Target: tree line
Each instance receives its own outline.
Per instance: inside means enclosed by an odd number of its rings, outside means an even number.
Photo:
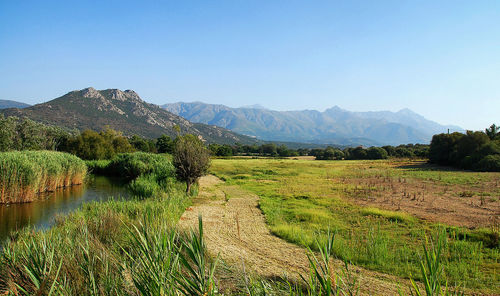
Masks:
[[[5,117],[0,113],[0,151],[27,150],[57,150],[63,139],[77,133],[77,131],[67,131],[58,127],[50,126],[27,119],[20,119],[16,117]]]
[[[463,169],[468,169],[482,171],[500,171],[500,129],[494,124],[483,131],[467,131],[465,134],[456,132],[449,134],[438,134],[433,136],[430,146],[429,153],[429,161],[433,163],[452,166]]]
[[[361,146],[355,147],[348,147],[342,150],[334,147],[328,147],[324,149],[312,149],[309,153],[309,155],[315,156],[317,160],[367,160],[386,159],[390,157],[397,158],[427,158],[429,147],[429,145],[421,144],[408,144],[404,145],[394,146],[370,147],[366,148]]]
[[[243,145],[239,143],[234,144],[236,145],[230,145],[226,144],[222,145],[218,144],[210,144],[209,148],[213,156],[235,156],[239,155],[250,156],[281,157],[304,156],[309,154],[310,149],[291,149],[284,145],[277,145],[273,143],[269,143],[258,145],[257,144],[251,145]]]
[[[486,171],[500,171],[500,129],[494,124],[483,131],[434,135],[430,145],[418,144],[411,144],[395,146],[369,147],[350,147],[342,149],[334,147],[307,149],[292,149],[283,144],[279,145],[272,143],[245,145],[238,143],[231,145],[210,144],[208,148],[213,156],[234,156],[238,155],[276,157],[289,157],[310,155],[319,160],[339,160],[386,159],[390,157],[419,158],[428,158],[431,163],[454,166],[459,168]],[[36,122],[25,118],[5,117],[0,113],[0,151],[27,150],[54,150],[68,152],[86,160],[99,159],[112,159],[116,154],[137,151],[153,153],[173,153],[177,140],[165,135],[155,139],[147,139],[135,135],[128,137],[110,128],[106,128],[99,132],[91,130],[87,130],[80,132],[76,130],[68,130]]]
[[[83,159],[89,160],[110,159],[119,153],[139,151],[154,153],[172,153],[175,146],[175,140],[166,135],[163,135],[155,139],[147,139],[134,135],[130,137],[126,137],[121,133],[110,128],[106,128],[99,132],[91,130],[85,130],[81,132],[77,130],[68,130],[36,122],[26,118],[21,119],[16,117],[5,117],[0,113],[0,151],[33,150],[53,150],[67,152],[74,154]]]

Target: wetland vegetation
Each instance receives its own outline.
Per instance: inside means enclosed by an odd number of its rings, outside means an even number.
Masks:
[[[87,168],[84,162],[76,156],[66,153],[51,151],[14,151],[8,152],[0,153],[0,203],[10,203],[29,202],[35,200],[38,194],[48,191],[55,191],[57,188],[80,184],[84,181],[87,172]]]
[[[488,291],[498,291],[499,276],[498,219],[500,188],[500,173],[478,173],[448,170],[437,167],[429,167],[422,162],[391,160],[369,161],[331,161],[252,159],[218,159],[213,162],[211,171],[229,184],[236,185],[256,194],[261,198],[260,207],[272,232],[285,240],[317,250],[315,241],[326,242],[328,230],[335,230],[337,234],[333,249],[335,256],[368,268],[404,277],[411,275],[421,280],[418,270],[419,253],[426,237],[432,237],[441,232],[445,234],[442,252],[444,269],[451,283],[467,282],[467,287]],[[471,209],[462,219],[456,218],[454,226],[446,225],[447,216],[453,216],[452,212],[441,212],[431,215],[414,210],[427,203],[429,213],[441,209],[437,206],[444,197],[454,204],[448,204],[449,208],[462,204]],[[462,227],[474,215],[478,215],[478,224],[470,228]],[[462,191],[474,192],[465,199],[459,196]],[[476,213],[476,207],[486,207],[485,212]],[[482,204],[483,197],[487,197],[488,201]],[[446,192],[440,191],[448,187]]]
[[[272,144],[258,146],[224,145],[206,147],[195,136],[185,136],[172,140],[165,136],[151,142],[137,137],[126,137],[108,128],[101,132],[88,131],[51,141],[58,148],[80,155],[85,161],[68,153],[52,151],[13,151],[0,153],[2,201],[7,203],[32,201],[41,193],[82,183],[88,173],[118,177],[127,182],[132,198],[85,203],[69,215],[57,217],[52,228],[40,231],[29,227],[11,233],[0,258],[0,290],[16,295],[189,295],[244,294],[259,295],[272,293],[280,295],[356,295],[356,276],[348,266],[358,266],[366,270],[391,275],[403,282],[409,278],[425,282],[429,276],[442,282],[433,284],[435,293],[438,286],[464,286],[471,291],[488,294],[499,292],[499,249],[500,173],[463,171],[434,165],[418,159],[438,150],[432,145],[411,145],[362,148],[290,149]],[[226,182],[212,186],[224,188],[224,203],[233,198],[230,185],[258,196],[260,209],[271,232],[280,238],[301,247],[308,254],[311,277],[298,281],[287,278],[267,278],[256,275],[256,280],[247,278],[245,271],[224,261],[205,246],[201,221],[197,232],[187,233],[178,229],[178,221],[197,193],[196,180],[205,173],[210,162],[208,150],[214,155],[249,154],[245,157],[213,159],[210,172]],[[497,136],[467,152],[480,162],[486,152],[496,157]],[[239,284],[229,289],[225,288],[228,269]],[[331,257],[345,261],[345,269],[329,266]],[[171,152],[175,155],[139,152],[135,150]],[[27,136],[23,147],[38,137]],[[41,142],[30,148],[37,149],[49,145]],[[16,137],[7,144],[19,143]],[[456,145],[455,151],[466,151]],[[389,158],[403,155],[410,158]],[[203,162],[196,156],[204,154]],[[412,287],[415,293],[420,283]],[[463,137],[475,138],[474,133]]]

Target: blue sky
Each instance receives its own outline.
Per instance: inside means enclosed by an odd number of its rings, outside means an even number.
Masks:
[[[136,90],[143,99],[158,104],[179,101],[199,101],[237,106],[256,104],[279,110],[317,109],[322,110],[336,105],[354,111],[410,109],[440,123],[456,124],[468,129],[482,129],[494,122],[500,125],[500,1],[378,1],[83,1],[0,1],[0,99],[12,99],[32,103],[42,102],[62,95],[71,90],[92,86],[98,89],[115,88]]]

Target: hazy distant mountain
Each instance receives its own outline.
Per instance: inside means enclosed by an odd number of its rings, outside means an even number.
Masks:
[[[248,105],[242,106],[239,108],[254,109],[266,109],[267,111],[267,108],[259,104],[254,104],[252,105]]]
[[[25,103],[9,100],[0,100],[0,109],[15,108],[25,108],[30,106],[30,105]]]
[[[407,108],[405,108],[397,112],[383,111],[357,112],[353,112],[362,118],[380,119],[385,120],[390,122],[399,123],[405,125],[411,126],[428,133],[434,134],[446,132],[448,128],[451,131],[460,131],[464,130],[461,127],[452,125],[441,125],[433,121],[429,120]]]
[[[446,132],[449,127],[443,126],[429,120],[407,109],[396,112],[383,111],[379,112],[351,112],[340,108],[336,106],[321,112],[313,110],[293,111],[275,111],[266,109],[244,108],[232,108],[222,105],[216,105],[200,103],[180,103],[165,104],[162,107],[191,121],[215,125],[229,129],[239,133],[256,137],[265,140],[319,143],[327,143],[343,145],[378,145],[389,144],[394,145],[410,143],[428,143],[434,133]],[[457,127],[450,127],[455,130],[461,130]]]
[[[27,117],[33,120],[69,128],[75,128],[80,130],[89,129],[100,130],[107,126],[120,131],[127,135],[137,134],[144,137],[157,137],[163,134],[175,136],[174,126],[178,125],[183,133],[190,133],[201,136],[205,140],[209,142],[226,143],[233,143],[237,142],[248,144],[258,142],[256,139],[238,134],[224,128],[198,123],[193,123],[158,106],[144,101],[132,90],[121,91],[117,89],[97,90],[93,88],[87,88],[82,90],[72,91],[63,96],[47,102],[22,109],[5,109],[0,111],[6,115],[14,115],[20,117]]]

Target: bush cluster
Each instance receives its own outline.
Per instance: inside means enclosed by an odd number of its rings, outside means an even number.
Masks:
[[[149,197],[160,194],[167,189],[174,182],[175,176],[175,169],[167,155],[163,154],[157,154],[141,152],[135,152],[131,153],[122,153],[115,155],[111,160],[87,161],[89,167],[92,173],[124,178],[130,181],[129,187],[136,196],[143,197]]]
[[[292,149],[283,144],[277,145],[274,143],[268,143],[260,145],[241,145],[239,142],[234,145],[230,145],[226,144],[222,145],[216,144],[210,144],[209,149],[212,155],[217,156],[233,156],[237,155],[277,157],[289,157],[294,156],[307,155],[309,149]]]
[[[429,145],[419,144],[408,144],[406,145],[393,146],[373,147],[366,148],[361,146],[355,147],[349,147],[342,150],[338,148],[330,147],[323,149],[318,149],[318,148],[310,150],[308,154],[316,157],[317,160],[340,160],[344,159],[353,160],[367,160],[386,159],[390,157],[411,158],[418,157],[426,159]]]
[[[500,133],[498,127],[493,125],[484,132],[476,131],[468,131],[464,134],[456,132],[449,134],[442,134],[434,135],[432,139],[429,151],[429,161],[437,164],[454,166],[459,168],[476,170],[481,171],[500,171]]]

